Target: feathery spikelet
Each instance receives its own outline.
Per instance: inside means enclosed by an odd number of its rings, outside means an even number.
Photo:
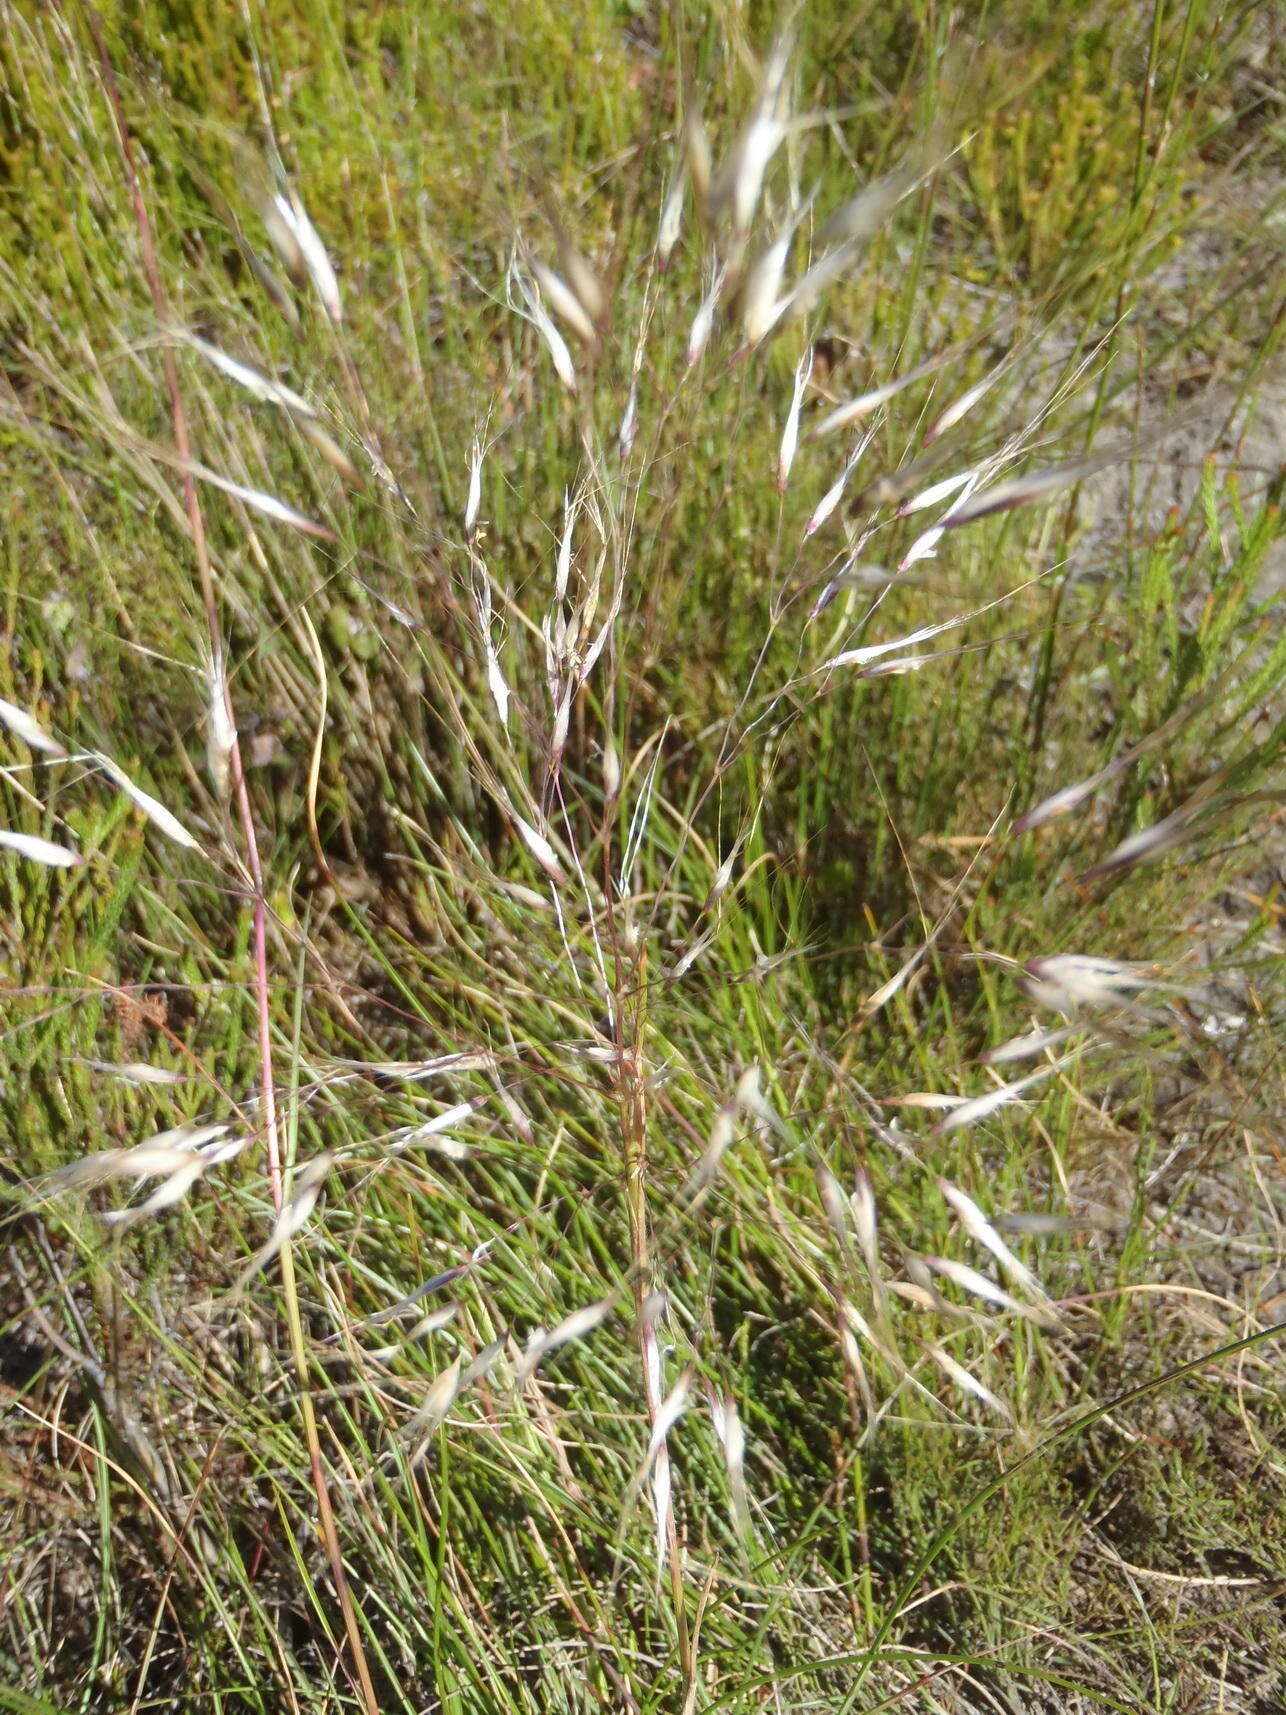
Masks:
[[[917,183],[919,175],[906,168],[900,168],[882,178],[872,181],[837,208],[825,221],[815,237],[819,252],[837,246],[855,244],[863,245],[876,235],[894,209]]]
[[[726,1106],[720,1109],[711,1128],[706,1148],[684,1187],[683,1197],[691,1206],[701,1200],[711,1184],[726,1152],[736,1137],[736,1116],[734,1107]]]
[[[63,746],[54,739],[25,711],[4,699],[0,698],[0,724],[16,736],[30,748],[58,759],[66,758],[67,753]]]
[[[558,886],[566,885],[566,873],[551,843],[533,826],[515,812],[510,813],[524,843],[536,861]]]
[[[234,1301],[240,1297],[249,1281],[264,1268],[307,1223],[314,1211],[325,1180],[334,1166],[335,1158],[331,1153],[323,1153],[308,1162],[296,1173],[290,1194],[277,1217],[270,1238],[250,1259],[235,1282],[230,1295]]]
[[[758,345],[773,329],[785,308],[785,301],[778,296],[790,247],[801,223],[807,216],[813,201],[811,195],[790,218],[774,240],[763,248],[749,266],[741,285],[741,317],[746,340],[749,345]]]
[[[958,527],[1031,502],[1042,501],[1068,487],[1076,484],[1120,461],[1124,454],[1103,454],[1007,481],[979,491],[952,510],[949,519],[950,527]]]
[[[810,441],[820,439],[866,416],[939,367],[942,359],[934,358],[913,368],[901,376],[858,395],[838,406],[813,427],[809,436]]]
[[[925,433],[922,443],[926,448],[966,416],[996,383],[1004,372],[1004,365],[999,365],[992,373],[976,384],[945,408]]]
[[[481,473],[483,458],[483,449],[480,441],[475,437],[472,447],[466,501],[463,516],[463,525],[466,538],[472,540],[477,531],[481,497]]]
[[[794,372],[791,401],[786,414],[779,448],[777,468],[777,483],[779,492],[785,493],[799,443],[799,428],[804,392],[813,368],[813,348],[807,345]]]
[[[1028,1059],[1065,1040],[1073,1034],[1072,1027],[1064,1026],[1050,1030],[1036,1028],[1023,1036],[1014,1038],[980,1055],[981,1063],[992,1066],[1006,1064]]]
[[[597,330],[591,317],[574,290],[548,266],[533,256],[528,263],[543,296],[556,313],[578,338],[592,350],[596,350],[599,342]]]
[[[95,1059],[86,1059],[81,1063],[90,1069],[136,1086],[170,1086],[185,1081],[189,1074],[177,1070],[157,1067],[141,1062],[107,1062]]]
[[[89,1191],[119,1180],[159,1179],[163,1182],[139,1206],[105,1212],[103,1222],[123,1230],[179,1202],[211,1168],[235,1157],[245,1146],[245,1137],[228,1137],[229,1125],[216,1123],[202,1126],[184,1125],[159,1132],[138,1145],[95,1152],[46,1177],[37,1189],[43,1194],[64,1190]]]
[[[961,1389],[979,1400],[990,1409],[1007,1420],[1011,1420],[1012,1415],[1007,1405],[953,1357],[938,1345],[930,1343],[925,1348],[928,1353],[943,1370]]]
[[[595,269],[559,222],[554,222],[554,228],[562,274],[585,314],[596,329],[606,326],[610,307],[607,290]]]
[[[0,829],[0,848],[8,849],[23,857],[47,867],[66,868],[78,866],[85,861],[79,854],[69,848],[43,838],[5,829]]]
[[[1064,954],[1030,960],[1024,967],[1024,988],[1039,1005],[1065,1011],[1086,1007],[1124,1006],[1141,991],[1156,985],[1155,971],[1145,965],[1086,955]]]
[[[274,193],[264,211],[266,225],[288,269],[297,280],[310,279],[328,317],[337,326],[342,322],[343,314],[338,280],[323,243],[296,192],[290,191]]]
[[[767,168],[788,131],[782,98],[791,45],[787,37],[781,37],[771,51],[754,112],[718,172],[711,179],[707,202],[711,218],[718,220],[726,211],[731,213],[734,233],[739,239],[749,232],[760,197]]]
[[[595,1329],[610,1315],[615,1303],[614,1297],[607,1297],[573,1312],[551,1329],[535,1329],[529,1338],[524,1354],[515,1373],[514,1384],[517,1389],[523,1387],[547,1355],[562,1346],[582,1338]]]
[[[1007,1084],[1003,1084],[979,1097],[967,1100],[957,1106],[933,1128],[936,1133],[943,1133],[971,1125],[1019,1099],[1027,1090],[1061,1070],[1077,1056],[1075,1051],[1063,1059]]]
[[[135,784],[119,765],[101,752],[90,752],[91,758],[113,782],[158,829],[173,841],[189,849],[200,852],[202,848],[197,840],[163,804]]]
[[[206,765],[217,795],[224,804],[230,799],[232,784],[232,756],[237,743],[237,732],[229,712],[230,699],[222,656],[216,653],[211,656],[207,669],[208,693],[206,724]]]
[[[744,1473],[746,1434],[732,1394],[719,1395],[708,1389],[707,1396],[713,1426],[723,1452],[728,1476],[731,1508],[736,1529],[744,1537],[751,1535],[752,1523]]]
[[[711,144],[702,114],[685,80],[683,128],[684,169],[691,181],[697,202],[703,212],[709,212],[711,182],[713,173],[713,156]]]
[[[194,333],[182,329],[175,337],[260,401],[274,404],[301,418],[313,419],[317,414],[308,401],[288,386],[270,379],[248,364],[231,356]]]
[[[681,235],[684,204],[687,186],[688,170],[686,162],[680,162],[673,175],[661,209],[655,246],[658,271],[664,273]]]
[[[804,533],[806,537],[813,535],[831,516],[839,504],[855,469],[869,442],[865,439],[846,462],[839,476],[818,502],[807,520]]]
[[[578,392],[578,380],[569,348],[547,312],[536,288],[520,273],[511,269],[511,277],[515,280],[525,308],[520,312],[537,329],[549,352],[559,379],[571,393]]]
[[[1041,1304],[1048,1306],[1049,1302],[1038,1280],[1012,1251],[976,1202],[962,1190],[942,1177],[937,1180],[939,1191],[955,1212],[969,1236],[991,1253],[1005,1273]]]
[[[715,317],[726,278],[725,269],[720,266],[715,269],[709,288],[698,309],[690,329],[687,348],[687,363],[690,368],[697,363],[704,352],[712,333]]]

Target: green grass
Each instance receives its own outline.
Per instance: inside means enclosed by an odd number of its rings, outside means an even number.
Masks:
[[[690,367],[687,341],[719,245],[693,211],[664,274],[653,249],[692,85],[721,159],[754,105],[775,21],[767,8],[610,6],[173,8],[11,8],[3,14],[2,696],[59,737],[70,761],[0,735],[0,828],[74,847],[87,861],[55,870],[0,850],[2,1200],[0,1706],[22,1711],[1143,1710],[1273,1710],[1286,1689],[1280,1387],[1281,792],[1280,488],[1246,426],[1276,356],[1271,166],[1281,139],[1254,8],[1063,9],[803,6],[787,84],[800,127],[772,159],[751,251],[815,191],[786,279],[796,279],[826,215],[870,177],[935,162],[827,295],[745,355],[731,314]],[[1042,1067],[980,1059],[1039,1022],[1020,967],[1065,953],[1143,962],[1153,983],[1139,1004],[1083,1014],[1028,1097],[952,1130],[918,1096],[973,1097]],[[551,208],[607,282],[611,322],[567,393],[513,283],[529,252],[557,266]],[[947,503],[902,518],[894,501],[997,456],[983,483],[1078,460],[1091,447],[1115,463],[1052,497],[945,531],[935,555],[895,569]],[[222,1122],[245,1147],[146,1219],[102,1220],[166,1183],[47,1176],[175,1126]],[[294,187],[340,274],[341,322],[272,252],[261,207],[273,183]],[[240,737],[244,800],[209,765],[210,656],[220,641]],[[250,395],[174,331],[192,334],[307,397],[316,423]],[[938,359],[845,438],[808,436],[831,405]],[[900,675],[825,663],[951,622]],[[1002,1229],[1060,1318],[964,1225],[959,1191]],[[1141,747],[1071,814],[1022,831],[1023,812]],[[180,845],[106,777],[88,753],[108,755],[197,839]],[[797,363],[817,353],[790,482],[775,477]],[[204,476],[185,494],[180,424],[202,471],[296,509],[318,528],[299,530]],[[844,502],[813,535],[805,525],[868,429]],[[1175,842],[1103,869],[1125,840],[1172,817]],[[978,404],[931,446],[934,419],[999,367]],[[473,448],[482,447],[480,529],[462,526]],[[185,1075],[170,1085],[110,1075],[135,1062]],[[296,1230],[274,1229],[274,1151]],[[1023,1307],[969,1293],[964,1264]],[[1194,468],[1172,509],[1176,435]],[[636,381],[638,436],[616,441]],[[115,120],[140,174],[141,221]]]

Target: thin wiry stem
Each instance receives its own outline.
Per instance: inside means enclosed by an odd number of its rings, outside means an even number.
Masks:
[[[227,679],[221,687],[231,736],[231,769],[252,889],[256,1005],[261,1073],[261,1097],[269,1178],[274,1206],[280,1216],[283,1196],[271,1034],[271,1015],[266,942],[266,906],[263,873]],[[282,1277],[321,1534],[334,1580],[357,1679],[367,1715],[378,1715],[379,1708],[343,1564],[309,1390],[303,1336],[291,1254],[287,1246],[282,1257]],[[166,342],[162,354],[178,456],[182,464],[183,493],[202,594],[211,649],[215,660],[222,659],[222,636],[204,521],[191,467],[191,444],[173,347]],[[89,16],[134,209],[154,311],[161,326],[168,323],[167,305],[142,186],[135,164],[128,125],[99,16],[91,6]]]
[[[269,1178],[275,1210],[282,1208],[282,1184],[271,1046],[266,947],[266,911],[263,875],[227,679],[221,689],[231,733],[231,764],[252,889],[253,927],[261,1061],[261,1093]],[[185,506],[199,578],[210,645],[216,661],[223,658],[221,626],[203,515],[192,469],[191,444],[173,344],[164,341],[161,352],[182,479]],[[89,17],[132,200],[149,289],[159,325],[168,325],[168,309],[141,182],[136,169],[128,124],[97,12],[90,8]]]

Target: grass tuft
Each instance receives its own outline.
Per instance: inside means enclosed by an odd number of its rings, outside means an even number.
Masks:
[[[336,10],[309,0],[189,18],[150,4],[3,14],[5,242],[0,417],[7,467],[0,687],[0,1105],[10,1142],[1,1155],[0,1706],[21,1710],[366,1711],[1218,1709],[1261,1715],[1284,1693],[1281,1392],[1282,648],[1271,216],[1273,138],[1260,18],[1200,4],[1089,12],[1075,32],[1036,0],[1006,0],[977,28],[934,9],[561,7]]]

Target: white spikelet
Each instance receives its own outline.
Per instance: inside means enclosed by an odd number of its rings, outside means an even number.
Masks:
[[[288,194],[278,193],[272,198],[272,206],[294,242],[297,252],[330,320],[338,326],[342,320],[342,307],[338,281],[324,245],[296,193],[292,191]]]
[[[103,753],[93,751],[92,758],[109,777],[160,831],[180,845],[198,852],[202,849],[198,841],[164,805],[133,782],[121,767]]]
[[[663,203],[659,220],[656,248],[658,270],[665,272],[681,233],[684,206],[687,184],[687,163],[680,163],[675,172]]]
[[[962,1128],[990,1116],[995,1111],[1018,1100],[1028,1090],[1062,1069],[1076,1057],[1075,1053],[1009,1083],[1000,1085],[979,1097],[967,1100],[958,1105],[934,1128],[935,1132],[942,1133]]]
[[[524,313],[540,335],[550,353],[556,373],[569,392],[578,392],[578,380],[569,348],[544,306],[537,291],[519,272],[516,276],[519,290],[526,306]]]
[[[0,699],[0,724],[33,749],[56,758],[63,758],[68,754],[63,746],[55,740],[25,711],[5,699]]]
[[[539,259],[532,258],[530,264],[543,296],[572,332],[588,346],[596,346],[598,342],[597,333],[593,322],[576,294],[564,280]]]
[[[845,465],[840,475],[818,502],[805,527],[805,536],[811,536],[827,521],[841,501],[858,459],[854,455]]]
[[[537,829],[514,813],[513,819],[522,839],[537,862],[557,884],[562,885],[566,883],[566,874],[551,843]]]
[[[942,1195],[956,1213],[968,1234],[992,1254],[1005,1272],[1035,1298],[1047,1303],[1044,1291],[1037,1279],[1013,1252],[975,1201],[959,1188],[940,1177],[937,1182]]]
[[[1031,960],[1025,967],[1024,986],[1038,1004],[1065,1011],[1083,1006],[1096,1007],[1128,1004],[1129,997],[1155,984],[1155,976],[1148,966],[1085,955],[1065,954]]]
[[[777,479],[779,492],[785,492],[798,447],[800,418],[805,389],[813,368],[813,347],[807,346],[802,354],[794,375],[791,401],[785,418],[778,456]]]
[[[632,381],[625,408],[617,434],[617,446],[622,458],[628,458],[636,438],[638,427],[638,385],[636,379]]]
[[[464,531],[467,539],[472,540],[477,531],[481,497],[481,474],[483,458],[483,449],[481,443],[475,439],[472,448],[466,501],[463,518]]]
[[[687,348],[687,362],[689,367],[696,364],[704,352],[712,333],[716,314],[725,279],[725,270],[722,266],[716,269],[712,282],[695,316],[690,330]]]
[[[316,414],[309,402],[293,389],[266,376],[251,366],[231,356],[194,333],[184,331],[175,337],[260,401],[275,404],[300,417],[313,418]]]
[[[85,860],[71,849],[39,837],[0,828],[0,846],[47,867],[66,868],[77,866]]]
[[[222,802],[227,802],[231,792],[231,762],[237,739],[237,731],[229,712],[229,694],[222,656],[216,653],[211,656],[207,671],[208,693],[206,732],[206,751],[207,767],[217,795]]]
[[[943,1370],[960,1388],[978,1399],[999,1415],[1007,1419],[1011,1417],[1009,1409],[1003,1401],[939,1346],[930,1343],[925,1348]]]
[[[741,307],[743,330],[748,344],[757,345],[766,337],[781,316],[783,306],[778,294],[794,229],[792,225],[760,253],[748,268],[742,288]]]

